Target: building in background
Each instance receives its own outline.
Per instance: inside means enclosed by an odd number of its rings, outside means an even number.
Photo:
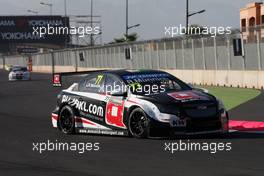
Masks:
[[[240,9],[240,24],[244,39],[250,42],[251,41],[253,42],[257,40],[258,38],[263,40],[264,36],[264,4],[261,2],[256,2],[248,4],[245,8]]]

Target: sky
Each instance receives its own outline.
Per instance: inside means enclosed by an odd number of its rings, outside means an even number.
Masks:
[[[185,25],[185,16],[186,0],[129,0],[129,25],[140,24],[140,27],[131,29],[130,32],[137,32],[141,40],[155,39],[164,37],[165,26],[179,26],[180,24]],[[204,26],[210,26],[217,27],[219,26],[237,28],[239,27],[239,10],[247,4],[255,1],[249,0],[189,0],[190,6],[190,12],[193,12],[205,9],[205,13],[190,17],[190,24],[198,24]],[[101,15],[103,40],[106,43],[111,41],[115,38],[121,37],[125,32],[125,4],[126,0],[93,0],[94,4],[94,15]],[[40,5],[40,1],[53,4],[53,15],[64,15],[64,0],[0,0],[0,15],[30,15],[27,11],[28,9],[38,11],[40,15],[48,15],[50,12],[48,7]],[[67,14],[72,15],[90,15],[90,0],[67,0]]]

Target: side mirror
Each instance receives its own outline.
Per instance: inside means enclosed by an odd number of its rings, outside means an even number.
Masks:
[[[128,95],[128,93],[126,92],[114,92],[110,93],[111,96],[118,97],[125,97],[125,99]]]

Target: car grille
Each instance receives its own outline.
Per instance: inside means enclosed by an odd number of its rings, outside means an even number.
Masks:
[[[16,79],[22,79],[23,78],[23,74],[16,74]]]
[[[216,116],[217,114],[217,106],[213,103],[209,103],[205,104],[195,104],[185,105],[183,108],[185,113],[187,117],[194,118],[200,118]]]
[[[200,120],[195,119],[191,119],[187,121],[187,132],[192,132],[209,131],[217,130],[221,129],[222,125],[220,120],[219,119],[211,118],[213,119],[206,118],[204,119],[198,119]]]
[[[191,104],[187,104],[183,105],[183,110],[186,117],[188,118],[187,123],[187,132],[195,132],[210,131],[217,130],[221,129],[222,124],[221,123],[220,119],[219,119],[217,110],[218,108],[216,104],[212,102],[203,103],[199,102],[200,103]]]

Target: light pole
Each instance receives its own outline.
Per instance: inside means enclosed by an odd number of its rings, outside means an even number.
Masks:
[[[64,12],[66,13],[64,14],[65,16],[64,16],[64,25],[67,26],[67,0],[64,0]],[[67,48],[67,39],[65,39],[65,48]],[[69,26],[70,24],[68,24]],[[69,22],[69,23],[71,23]]]
[[[91,22],[91,26],[90,26],[92,30],[93,28],[93,0],[91,0],[91,11],[90,9],[91,13],[91,20],[90,18]],[[91,32],[90,37],[90,43],[92,47],[93,45],[93,35]]]
[[[67,16],[67,0],[64,0],[64,5],[65,17]]]
[[[40,2],[41,5],[48,6],[50,7],[50,15],[52,15],[52,10],[53,4],[52,3],[48,3]]]
[[[205,9],[197,12],[191,13],[189,13],[189,0],[186,0],[186,27],[188,30],[189,24],[189,17],[193,16],[194,15],[204,13],[206,10]]]
[[[129,21],[128,18],[128,9],[129,11],[128,6],[128,0],[126,0],[126,34],[125,32],[126,36],[127,39],[128,34],[128,30],[132,28],[139,27],[140,25],[141,24],[137,24],[135,25],[129,26],[128,21]]]
[[[128,35],[128,0],[126,0],[126,38]]]
[[[36,15],[38,15],[38,12],[33,10],[27,10],[27,12],[32,13]]]

